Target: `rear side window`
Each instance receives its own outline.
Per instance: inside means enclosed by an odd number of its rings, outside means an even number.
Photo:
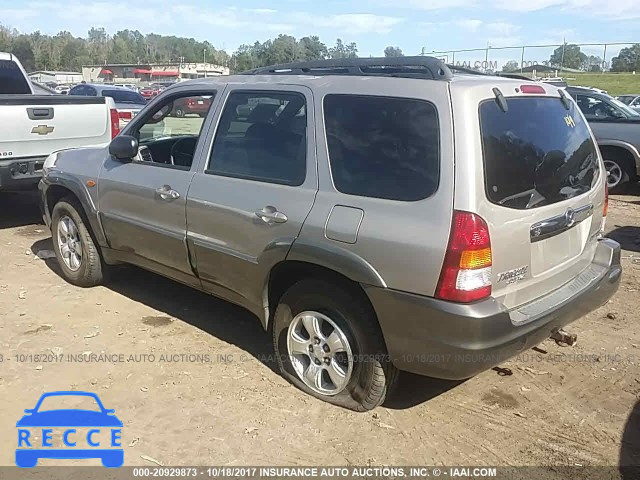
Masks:
[[[16,63],[10,60],[0,60],[0,94],[30,94],[31,90],[29,85],[22,72],[18,67]]]
[[[118,90],[102,90],[102,97],[111,97],[115,103],[124,103],[139,104],[146,105],[146,100],[140,94],[132,91]]]
[[[415,201],[429,197],[437,190],[439,178],[439,133],[437,112],[434,105],[426,101],[402,98],[352,95],[327,95],[324,100],[324,117],[333,182],[337,190],[343,193],[367,197],[405,201]]]
[[[591,189],[598,171],[598,160],[596,149],[585,122],[572,102],[568,111],[557,97],[508,98],[508,112],[503,112],[494,100],[487,100],[480,105],[480,117],[485,173],[485,192],[491,202],[511,208],[525,210],[552,204],[583,194]]]

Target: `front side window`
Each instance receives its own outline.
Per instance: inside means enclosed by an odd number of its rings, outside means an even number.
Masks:
[[[429,102],[415,99],[352,95],[327,95],[324,100],[324,116],[329,157],[334,185],[338,191],[352,195],[404,201],[415,201],[430,197],[438,188],[440,165],[438,116],[435,106]]]
[[[221,116],[212,151],[207,173],[250,180],[294,186],[302,185],[306,174],[306,138],[307,126],[306,103],[304,95],[293,92],[233,92],[229,96]]]
[[[170,98],[155,108],[152,112],[144,115],[146,120],[133,131],[128,133],[138,138],[140,148],[137,160],[145,163],[168,166],[184,169],[189,169],[192,164],[196,146],[201,133],[204,120],[215,98],[215,91],[195,95],[191,94]]]

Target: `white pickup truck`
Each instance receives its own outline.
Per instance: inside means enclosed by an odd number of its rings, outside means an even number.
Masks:
[[[107,97],[91,97],[56,95],[36,95],[34,89],[18,59],[11,54],[0,52],[0,191],[35,186],[41,177],[41,172],[44,161],[49,154],[60,150],[81,147],[107,145],[119,131],[119,116],[112,99]]]

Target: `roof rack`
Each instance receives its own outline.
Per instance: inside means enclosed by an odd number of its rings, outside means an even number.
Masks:
[[[447,64],[446,66],[452,71],[457,72],[475,75],[484,76],[488,76],[488,74],[469,68],[458,66],[451,64]]]
[[[509,73],[504,73],[500,72],[495,74],[498,76],[512,79],[516,79],[530,81],[536,81],[531,78],[524,75]]]
[[[426,56],[412,56],[408,57],[356,58],[319,60],[274,65],[256,68],[242,73],[244,75],[339,75],[362,76],[382,76],[444,80],[450,80],[452,76],[451,70],[438,58]]]

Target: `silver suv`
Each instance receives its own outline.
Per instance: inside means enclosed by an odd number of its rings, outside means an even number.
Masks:
[[[106,148],[66,150],[48,158],[40,186],[45,220],[51,229],[55,251],[64,277],[73,284],[89,287],[101,283],[106,266],[123,262],[138,265],[240,305],[254,313],[271,336],[282,374],[306,393],[359,412],[381,405],[402,370],[445,379],[465,379],[543,341],[572,321],[603,304],[616,291],[621,273],[619,244],[601,237],[606,211],[606,172],[589,127],[572,99],[554,87],[518,80],[455,72],[433,57],[356,59],[277,65],[236,75],[183,82],[158,95]],[[207,114],[176,118],[169,115],[175,101],[209,99]]]

